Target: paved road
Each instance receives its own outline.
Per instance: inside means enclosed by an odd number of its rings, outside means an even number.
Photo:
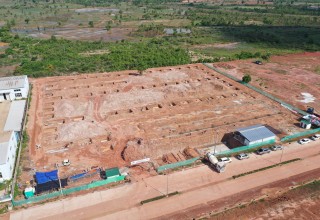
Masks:
[[[59,219],[90,219],[94,218],[107,219],[150,219],[181,210],[243,191],[315,169],[320,167],[319,158],[320,160],[320,141],[304,145],[300,145],[293,143],[286,146],[283,154],[282,161],[298,158],[304,158],[303,160],[261,172],[253,174],[233,180],[230,179],[233,175],[268,166],[279,162],[281,157],[282,152],[280,151],[261,156],[251,154],[249,160],[239,161],[234,158],[232,163],[228,164],[226,173],[219,174],[204,165],[173,173],[168,176],[168,186],[169,192],[179,191],[183,194],[143,205],[139,205],[140,201],[167,193],[167,176],[156,176],[148,178],[143,181],[127,184],[108,190],[92,193],[32,207],[24,210],[19,210],[11,213],[10,219]]]

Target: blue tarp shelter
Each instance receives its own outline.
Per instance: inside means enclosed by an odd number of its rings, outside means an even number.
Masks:
[[[36,172],[36,174],[35,175],[37,184],[41,184],[46,183],[52,181],[58,180],[58,170],[52,170],[54,171],[46,172]]]

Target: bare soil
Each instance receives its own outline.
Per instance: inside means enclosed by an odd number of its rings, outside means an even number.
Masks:
[[[244,74],[250,74],[252,78],[251,84],[262,89],[271,94],[291,104],[304,110],[306,110],[308,106],[312,106],[320,113],[320,74],[316,72],[320,65],[320,52],[310,53],[295,54],[283,56],[273,56],[270,61],[260,65],[254,64],[252,60],[236,61],[213,64],[216,67],[240,79],[241,79]]]
[[[319,179],[319,168],[305,173],[294,176],[290,178],[277,181],[271,184],[265,185],[227,197],[207,203],[200,204],[192,208],[162,217],[157,219],[202,219],[219,220],[226,219],[230,220],[247,219],[265,220],[274,219],[319,219],[320,214],[319,210],[320,198],[320,191],[302,187],[295,189],[291,188],[294,186],[318,179]]]
[[[275,198],[259,200],[248,205],[245,205],[227,212],[219,214],[208,219],[216,220],[225,219],[236,220],[240,218],[243,219],[275,220],[286,219],[320,219],[320,191],[314,191],[302,188],[297,190],[292,190],[281,195],[275,197]]]
[[[23,169],[30,172],[23,172],[23,180],[30,180],[35,171],[45,171],[54,169],[56,163],[61,164],[63,159],[71,160],[71,166],[61,167],[60,172],[62,176],[69,176],[95,166],[104,167],[120,167],[130,165],[131,161],[149,157],[156,166],[188,159],[197,153],[193,150],[184,150],[188,148],[196,149],[212,145],[214,141],[214,133],[219,132],[219,140],[223,139],[224,135],[233,131],[238,128],[256,124],[267,124],[276,130],[279,137],[301,130],[294,124],[298,117],[279,105],[242,85],[230,80],[200,63],[182,66],[148,69],[141,76],[135,71],[129,71],[69,76],[51,77],[32,80],[33,87],[32,98],[27,127],[27,131],[30,137],[29,148],[27,152],[23,157]],[[138,175],[155,174],[152,166],[139,166],[132,171]]]

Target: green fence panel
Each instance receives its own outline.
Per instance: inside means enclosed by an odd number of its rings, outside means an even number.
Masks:
[[[110,183],[121,181],[125,179],[125,176],[117,176],[119,177],[114,177],[106,179],[107,180],[96,181],[92,183],[76,187],[65,189],[62,190],[63,195],[68,195],[76,192],[83,191],[88,189],[95,188],[101,186],[106,185]],[[12,201],[13,206],[19,206],[27,204],[35,203],[47,200],[53,198],[58,197],[61,195],[61,191],[58,191],[54,192],[37,196],[26,199],[15,201],[13,198]]]
[[[219,156],[224,155],[228,155],[240,152],[249,150],[263,146],[268,145],[274,144],[275,142],[274,138],[273,140],[262,142],[246,146],[243,146],[235,148],[230,150],[222,151],[218,153],[215,154]]]
[[[93,188],[105,185],[107,184],[116,182],[121,181],[125,179],[125,176],[119,176],[115,177],[112,177],[105,180],[98,181],[88,184],[88,186],[89,188]]]
[[[297,138],[305,136],[314,134],[318,132],[320,132],[320,128],[315,129],[309,130],[303,132],[297,133],[292,135],[286,136],[281,139],[281,142],[284,142],[296,139]]]
[[[59,192],[55,192],[47,194],[39,195],[41,196],[32,197],[28,199],[20,200],[16,201],[12,199],[12,202],[13,206],[19,206],[32,203],[41,202],[41,201],[57,197],[61,194],[60,190]]]
[[[283,106],[284,107],[292,111],[294,111],[299,113],[302,115],[307,115],[307,113],[306,112],[287,103],[278,98],[274,97],[274,96],[259,89],[249,84],[245,83],[244,83],[239,79],[214,67],[208,64],[204,63],[204,65],[211,69],[212,69],[221,74],[235,81],[240,83],[249,88],[267,97],[272,100],[277,102]]]
[[[168,164],[161,166],[157,168],[157,172],[162,172],[169,169],[173,169],[179,167],[189,165],[193,163],[200,158],[198,157],[190,159],[183,161],[181,161],[176,163]]]

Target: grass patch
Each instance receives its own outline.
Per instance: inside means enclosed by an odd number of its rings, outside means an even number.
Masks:
[[[287,164],[297,161],[301,160],[301,158],[297,158],[290,160],[279,163],[273,165],[258,169],[244,173],[237,175],[232,176],[233,180],[234,179],[248,175],[262,171],[273,168],[278,166]]]
[[[314,192],[315,191],[320,191],[320,180],[313,180],[315,181],[302,185],[297,187],[292,190],[295,191],[293,190],[298,190],[305,189],[310,190]]]
[[[320,74],[320,66],[317,66],[315,69],[315,73]]]
[[[143,204],[158,200],[162,199],[168,196],[164,195],[160,195],[162,196],[159,196],[145,200],[141,201],[140,204],[143,205]],[[177,191],[174,192],[170,193],[169,192],[168,197],[169,197],[179,194],[179,192]]]
[[[6,213],[7,211],[7,207],[5,206],[1,208],[0,209],[0,215]]]
[[[4,183],[0,183],[0,190],[1,190],[5,189],[6,185]]]

